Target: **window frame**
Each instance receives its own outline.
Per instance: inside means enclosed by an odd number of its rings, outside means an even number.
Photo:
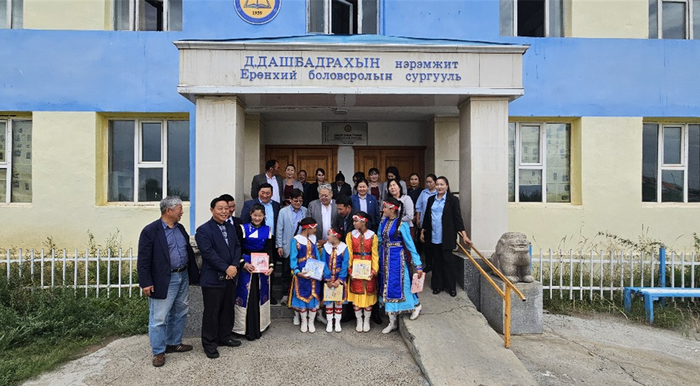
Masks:
[[[664,39],[663,34],[663,3],[681,3],[685,4],[685,31],[683,39],[676,39],[679,40],[690,40],[694,39],[694,28],[693,23],[694,7],[695,1],[691,0],[649,0],[656,2],[656,30],[656,39]],[[700,9],[694,11],[700,12]]]
[[[171,31],[170,20],[170,6],[171,0],[163,0],[163,14],[161,22],[163,26],[163,30],[144,30],[140,29],[141,7],[137,5],[147,0],[127,0],[129,9],[129,29],[119,29],[117,21],[117,13],[118,1],[113,1],[112,14],[112,26],[115,31],[135,31],[158,32],[164,32]]]
[[[109,204],[123,204],[127,203],[138,204],[150,204],[159,202],[157,201],[143,201],[139,200],[139,183],[141,170],[146,169],[162,169],[162,183],[161,198],[168,197],[168,178],[169,174],[168,161],[168,123],[181,121],[189,123],[189,118],[116,118],[108,118],[106,142],[108,153],[111,149],[110,136],[110,131],[112,127],[112,122],[119,121],[133,121],[134,139],[132,146],[134,147],[133,162],[133,180],[132,184],[133,200],[115,201],[110,200],[110,193],[112,185],[109,162],[106,165],[108,179],[106,193],[106,202]],[[160,161],[143,161],[143,124],[156,123],[160,125]],[[183,199],[183,202],[190,202],[189,196],[187,200]],[[187,193],[190,197],[192,193]],[[191,169],[189,174],[191,177]]]
[[[23,29],[23,19],[22,23],[18,23],[13,16],[14,16],[14,9],[16,4],[20,4],[21,7],[19,11],[23,13],[23,6],[24,0],[6,0],[6,11],[5,9],[6,17],[6,26],[0,26],[0,29]]]
[[[689,190],[688,182],[689,178],[689,139],[690,141],[689,128],[692,125],[698,125],[698,123],[681,123],[659,122],[644,122],[648,124],[657,125],[657,160],[656,191],[656,201],[642,201],[643,203],[658,204],[699,204],[696,202],[688,202]],[[683,171],[683,201],[663,201],[663,182],[662,177],[664,171]],[[681,150],[680,159],[681,163],[677,164],[668,164],[664,163],[664,131],[668,128],[681,128],[681,142],[680,140]]]
[[[12,201],[12,179],[13,167],[12,156],[14,139],[13,134],[13,125],[14,121],[28,121],[32,123],[32,129],[33,127],[33,120],[29,117],[0,117],[0,122],[5,122],[5,161],[0,163],[0,169],[6,170],[5,201],[0,201],[0,205],[5,204],[32,204],[33,198],[28,202],[20,202]]]
[[[569,201],[565,202],[557,201],[547,201],[547,125],[566,125],[569,131],[569,141],[568,145],[570,154],[572,145],[571,142],[571,124],[567,122],[549,121],[536,122],[522,121],[512,121],[508,124],[515,124],[514,137],[514,173],[513,177],[514,189],[514,200],[508,202],[521,204],[524,203],[531,203],[538,204],[542,203],[549,204],[571,204],[571,179],[569,179]],[[541,188],[542,196],[541,201],[520,201],[520,180],[519,178],[521,170],[539,170],[542,176],[541,183]],[[539,162],[533,163],[523,163],[521,158],[522,154],[522,142],[521,127],[538,127],[539,131]],[[571,172],[571,155],[569,155],[569,175]]]
[[[306,0],[306,29],[307,33],[315,33],[327,35],[333,35],[332,28],[332,4],[334,0],[322,0],[323,8],[323,19],[324,31],[322,32],[311,31],[311,5],[314,0]],[[363,32],[364,18],[364,9],[363,0],[357,0],[357,15],[358,23],[357,27],[358,31],[357,34],[349,34],[352,35],[357,35],[366,34]],[[380,34],[381,4],[381,0],[376,0],[376,13],[377,17],[375,21],[376,27],[376,34]],[[354,8],[353,4],[345,0],[335,0],[350,6],[351,10]],[[350,31],[353,29],[353,12],[351,12]]]
[[[544,36],[540,37],[565,37],[565,30],[564,26],[565,20],[564,16],[567,8],[566,1],[559,0],[562,13],[562,17],[560,22],[562,27],[561,36],[552,36],[552,32],[550,31],[551,25],[551,0],[543,0],[544,4]],[[517,35],[518,27],[518,4],[520,0],[500,0],[503,1],[512,3],[511,13],[511,29],[510,34],[505,36],[522,37],[534,37],[536,36]],[[499,23],[501,22],[502,18],[500,18]]]

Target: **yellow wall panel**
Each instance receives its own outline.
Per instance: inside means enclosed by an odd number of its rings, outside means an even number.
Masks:
[[[105,120],[94,112],[33,112],[32,168],[33,178],[33,199],[31,204],[14,204],[0,205],[0,213],[3,224],[15,224],[15,226],[4,226],[0,235],[0,247],[40,248],[49,236],[59,248],[87,248],[87,232],[94,234],[97,244],[103,244],[108,237],[119,230],[124,248],[137,248],[138,235],[143,227],[160,216],[158,203],[131,204],[127,203],[112,203],[103,205],[96,199],[98,190],[104,194],[106,179],[99,169],[104,167],[99,160],[107,158],[99,154],[104,145],[96,143],[96,138],[105,138],[100,132],[106,130]],[[189,204],[186,203],[182,222],[189,230]]]
[[[648,38],[648,14],[649,0],[571,0],[565,2],[566,9],[566,37],[607,38],[637,38],[644,39]]]
[[[692,232],[700,232],[697,220],[700,215],[700,204],[667,204],[641,203],[642,144],[642,118],[631,118],[585,117],[580,119],[579,134],[574,127],[573,141],[580,141],[581,205],[561,204],[511,203],[509,210],[509,230],[525,232],[533,243],[533,248],[587,249],[596,244],[600,249],[606,246],[606,239],[597,232],[605,232],[636,241],[643,235],[660,240],[673,248],[688,250],[692,245]],[[574,152],[572,150],[572,177],[576,164]],[[572,197],[575,191],[572,180]],[[573,143],[573,150],[580,145]]]
[[[29,29],[83,30],[111,30],[112,0],[24,0],[24,28]]]

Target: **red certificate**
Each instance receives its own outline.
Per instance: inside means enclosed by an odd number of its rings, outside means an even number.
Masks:
[[[251,263],[255,268],[253,273],[267,273],[269,269],[269,258],[268,254],[264,253],[251,253]]]

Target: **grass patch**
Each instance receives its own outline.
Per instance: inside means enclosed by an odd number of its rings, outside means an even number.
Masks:
[[[80,291],[76,294],[71,288],[48,290],[40,290],[12,284],[2,281],[0,285],[0,385],[15,385],[81,355],[91,345],[98,344],[111,337],[147,333],[148,317],[148,303],[140,297],[106,298],[87,297]]]
[[[609,314],[615,316],[623,317],[631,321],[642,324],[646,324],[646,312],[641,298],[634,298],[630,312],[624,312],[622,294],[617,292],[611,300],[607,292],[603,298],[598,293],[594,293],[592,300],[586,297],[582,300],[576,298],[568,299],[569,290],[563,292],[564,298],[560,300],[558,291],[553,291],[552,300],[548,295],[548,291],[544,294],[543,305],[546,310],[556,314],[573,315]],[[661,328],[670,329],[682,332],[687,335],[695,335],[700,333],[700,301],[685,300],[666,298],[665,308],[659,301],[654,303],[654,326]]]

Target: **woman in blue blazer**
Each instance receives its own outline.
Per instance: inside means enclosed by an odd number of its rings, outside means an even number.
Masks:
[[[369,214],[371,223],[369,228],[375,232],[377,231],[379,225],[380,217],[379,205],[377,200],[373,195],[369,194],[369,182],[363,178],[356,183],[355,189],[358,193],[351,196],[353,210],[358,211],[363,211]]]

